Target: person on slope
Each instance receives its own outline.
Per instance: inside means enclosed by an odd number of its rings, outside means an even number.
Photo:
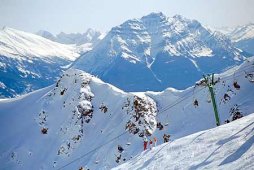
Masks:
[[[157,138],[155,137],[153,138],[154,142],[154,147],[158,146],[157,145]]]
[[[149,146],[150,150],[151,150],[153,146],[153,142],[150,138],[149,142]]]
[[[143,140],[144,140],[144,150],[148,149],[147,148],[148,140],[146,137],[146,135]]]

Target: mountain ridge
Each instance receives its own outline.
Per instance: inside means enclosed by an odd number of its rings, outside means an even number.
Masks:
[[[33,90],[45,87],[53,83],[58,76],[75,60],[80,56],[79,50],[76,46],[60,44],[30,33],[25,32],[6,27],[0,30],[0,89],[0,97],[12,97],[29,92]]]
[[[163,13],[153,13],[138,19],[129,20],[118,26],[112,28],[108,33],[93,50],[80,57],[74,64],[73,68],[77,68],[98,76],[103,80],[116,86],[126,91],[131,91],[162,90],[169,86],[182,89],[186,88],[202,77],[203,73],[217,72],[229,67],[242,63],[245,58],[241,51],[237,49],[233,46],[228,38],[221,34],[211,32],[204,27],[196,20],[190,20],[178,15],[168,19]],[[180,82],[179,77],[187,78],[186,84]],[[127,82],[121,77],[128,77]]]

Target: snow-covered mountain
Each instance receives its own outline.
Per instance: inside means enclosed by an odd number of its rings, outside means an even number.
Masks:
[[[74,61],[79,56],[77,47],[69,45],[65,45],[54,42],[36,35],[17,30],[10,28],[6,27],[0,30],[0,97],[11,97],[27,92],[47,86],[53,83],[60,74],[66,69],[65,67]]]
[[[126,91],[162,90],[169,86],[175,87],[181,89],[188,87],[201,78],[204,73],[217,72],[229,67],[242,63],[245,57],[241,52],[232,45],[230,39],[218,32],[213,32],[205,28],[197,20],[190,20],[178,15],[168,19],[163,13],[152,13],[139,19],[134,19],[126,21],[122,25],[112,28],[110,32],[99,43],[93,50],[80,57],[74,65],[74,67],[98,76],[103,80],[112,84]]]
[[[123,163],[143,151],[143,135],[151,139],[156,136],[159,144],[163,144],[162,137],[164,133],[171,133],[171,138],[175,140],[190,134],[215,127],[213,108],[209,96],[209,90],[199,82],[194,86],[182,91],[169,88],[162,92],[128,93],[122,91],[80,70],[69,69],[61,77],[56,84],[17,98],[0,100],[0,134],[0,169],[77,169],[81,167],[92,169],[109,169]],[[226,119],[230,120],[237,114],[247,115],[254,112],[254,74],[254,58],[249,58],[245,63],[226,72],[215,76],[215,91],[221,123]],[[198,106],[193,105],[194,100],[198,100]]]
[[[247,25],[238,27],[228,34],[229,36],[232,40],[236,46],[237,47],[249,53],[254,54],[254,24],[249,24]]]
[[[55,36],[49,32],[48,31],[40,30],[41,31],[37,32],[37,35],[39,35],[43,37],[51,40],[57,42],[64,44],[72,44],[81,45],[89,43],[93,44],[97,44],[105,35],[105,34],[90,28],[84,33],[66,33],[62,32],[58,34]]]
[[[112,170],[136,170],[140,169],[144,170],[165,169],[214,169],[229,169],[233,170],[240,169],[253,169],[254,165],[254,137],[253,133],[254,127],[254,112],[253,114],[229,124],[223,125],[223,126],[208,130],[199,132],[183,138],[159,146],[150,151],[144,152],[137,156],[133,159]]]

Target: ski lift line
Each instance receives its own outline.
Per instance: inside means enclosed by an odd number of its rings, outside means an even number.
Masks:
[[[220,80],[228,80],[233,79],[237,77],[239,77],[245,74],[247,72],[244,72],[248,69],[244,69],[246,70],[243,70],[240,72],[237,73],[242,73],[237,75],[235,73],[235,75],[232,79],[231,77],[232,75],[221,78]]]
[[[127,133],[128,133],[128,131],[124,131],[126,132],[122,133],[106,142],[84,154],[61,167],[56,170],[58,170],[62,169],[81,159],[90,154],[94,152],[98,149],[101,148],[106,145],[117,139]],[[162,114],[164,112],[174,107],[185,100],[200,92],[207,87],[202,87],[202,88],[195,92],[191,91],[190,91],[184,95],[180,98],[174,103],[165,107],[165,108],[161,110],[163,111],[158,112],[157,116]],[[228,80],[233,78],[231,78],[225,79],[225,77],[222,79],[220,80]],[[241,74],[234,77],[234,78],[242,75],[244,74]],[[246,70],[246,67],[245,69],[241,71],[241,72],[245,72],[243,71]],[[226,78],[229,77],[231,76],[227,76]],[[192,93],[192,95],[188,95],[190,94]]]
[[[235,71],[234,72],[235,75],[239,73],[243,72],[251,68],[252,66],[254,69],[254,65],[249,65],[241,69],[239,69]],[[231,77],[233,75],[228,75],[230,76],[226,76],[222,78],[221,79],[221,80],[228,77]],[[224,71],[225,72],[226,72],[231,69],[233,68],[230,68]],[[236,73],[236,71],[237,71],[237,72]]]
[[[106,145],[117,139],[127,133],[128,133],[128,131],[124,131],[126,132],[122,133],[106,142],[103,144],[102,144],[99,146],[93,149],[77,158],[68,163],[63,166],[60,167],[56,170],[59,170],[64,168],[79,160],[92,153],[96,151],[97,149],[101,148]]]
[[[249,70],[252,66],[254,69],[254,65],[250,65],[248,66],[247,66],[242,69],[236,70],[239,72],[235,72],[233,73],[234,77],[233,75],[234,79],[236,77],[238,77],[245,74],[246,72],[245,71]],[[219,79],[221,80],[228,80],[232,79],[232,77],[231,79],[232,75],[227,75],[229,76],[226,76],[222,78]],[[231,69],[231,68],[225,71],[225,72]]]
[[[179,100],[174,103],[165,107],[165,108],[161,110],[163,111],[161,111],[156,115],[159,115],[168,110],[171,108],[172,108],[177,105],[184,101],[185,100],[193,96],[193,94],[188,96],[186,95],[185,95],[178,99]],[[206,88],[204,87],[199,90],[195,92],[195,94],[200,93],[198,92],[202,92],[200,91]],[[192,91],[188,93],[187,94],[193,93],[192,92]]]
[[[98,149],[99,149],[115,140],[119,140],[119,137],[123,136],[123,135],[128,133],[128,131],[126,131],[116,136],[103,144],[102,144],[86,153],[80,156],[67,164],[57,169],[58,170],[62,169],[77,161],[79,161],[81,159],[94,152]],[[122,119],[120,123],[124,121],[124,119]],[[112,131],[111,135],[113,133]]]
[[[167,106],[163,109],[156,115],[158,115],[162,113],[171,108],[180,103],[188,98],[192,97],[193,95],[199,92],[205,88],[204,86],[203,88],[202,88],[199,90],[193,93],[193,92],[194,91],[190,91],[184,95],[180,97],[177,101],[172,104]],[[193,94],[189,96],[187,95],[191,94],[192,92]]]
[[[188,93],[180,98],[174,103],[166,107],[161,111],[159,112],[161,113],[169,109],[178,104],[187,99],[191,97],[195,94],[199,92],[205,88],[204,86],[203,88],[202,88],[198,91],[197,91],[191,95],[189,96],[186,95],[191,94],[191,92]]]
[[[198,93],[206,87],[204,87],[199,90],[195,92],[191,91],[187,93],[176,101],[176,102],[172,104],[167,106],[158,113],[157,115],[159,115],[164,112],[170,109],[171,108],[172,108],[180,103],[185,100],[193,96]],[[245,73],[242,73],[238,75],[233,77],[233,79],[231,76],[227,76],[226,78],[228,79],[225,79],[225,77],[223,78],[219,80],[224,80],[236,79],[234,78],[239,77],[245,74],[246,73],[243,71],[248,70],[246,69],[244,70],[240,71],[243,72]],[[189,94],[193,93],[192,95],[188,96]]]
[[[126,132],[122,133],[119,135],[106,142],[84,154],[68,163],[69,164],[66,164],[63,166],[57,169],[58,170],[60,170],[74,163],[75,162],[80,160],[81,159],[94,152],[98,149],[101,148],[106,145],[117,139],[127,133],[128,133],[128,131],[124,131]],[[157,114],[158,115],[163,112],[169,109],[170,108],[171,108],[180,103],[188,98],[192,96],[192,95],[189,96],[184,98],[180,98],[183,99],[171,105],[169,106],[171,107],[164,108],[166,109],[162,111]],[[201,88],[200,90],[195,93],[202,91],[201,90],[205,88]],[[191,94],[189,93],[193,91],[190,91],[190,92],[184,95],[185,97],[187,94]]]
[[[88,155],[94,152],[98,149],[101,148],[106,145],[110,143],[115,140],[119,140],[119,136],[120,137],[128,133],[128,131],[126,131],[118,135],[106,142],[93,149],[86,153],[73,160],[67,164],[57,169],[58,170],[62,169],[77,161],[78,161]],[[120,123],[124,121],[126,119],[122,119]],[[117,111],[113,112],[116,113],[116,112]]]

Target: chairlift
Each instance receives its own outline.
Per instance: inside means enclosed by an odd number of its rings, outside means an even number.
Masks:
[[[233,85],[235,89],[240,90],[240,86],[237,81],[234,81]]]
[[[249,73],[245,72],[246,76],[245,77],[252,83],[254,83],[254,73]]]
[[[195,97],[195,86],[193,89],[193,98],[194,102],[193,100],[193,105],[196,107],[198,107],[199,104],[197,99]]]
[[[199,104],[197,99],[195,99],[193,103],[194,106],[197,107],[198,107]]]

